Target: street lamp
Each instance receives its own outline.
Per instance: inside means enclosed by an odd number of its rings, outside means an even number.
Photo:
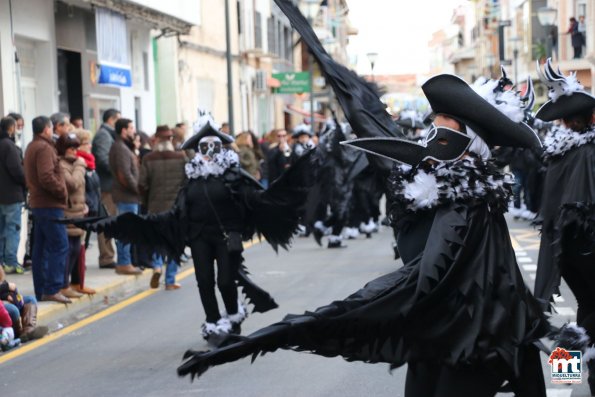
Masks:
[[[314,18],[317,16],[320,5],[320,0],[301,0],[299,7],[301,12],[307,19],[309,23],[313,26]],[[309,80],[310,90],[309,94],[310,98],[310,124],[311,132],[314,133],[314,92],[313,75],[314,69],[313,58],[311,50],[308,55],[308,60]]]
[[[519,52],[518,43],[522,41],[522,37],[514,36],[516,37],[511,37],[509,40],[513,45],[514,70],[514,80],[515,84],[518,84],[518,58]]]
[[[368,53],[366,55],[370,63],[371,69],[371,78],[373,82],[374,80],[374,69],[376,61],[378,57],[378,53],[372,52]]]
[[[555,24],[557,16],[557,9],[550,7],[542,7],[537,10],[537,14],[539,22],[544,28],[546,32],[546,57],[552,57],[552,28]]]

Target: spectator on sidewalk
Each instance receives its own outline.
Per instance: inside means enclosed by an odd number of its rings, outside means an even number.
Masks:
[[[185,173],[184,169],[187,159],[183,151],[175,151],[172,141],[173,133],[168,126],[164,125],[158,127],[155,134],[156,141],[152,152],[144,157],[141,168],[139,182],[139,190],[149,214],[165,212],[171,209],[181,187],[185,180]],[[180,284],[175,283],[175,276],[179,265],[174,259],[170,259],[166,266],[165,283],[166,290],[180,289]],[[153,254],[153,275],[150,285],[153,289],[158,287],[163,265],[163,257],[158,254]]]
[[[83,120],[81,116],[73,116],[75,117],[71,117],[71,124],[74,130],[75,129],[84,129]]]
[[[20,295],[16,284],[7,281],[4,274],[0,268],[0,299],[1,301],[0,306],[4,306],[9,314],[12,321],[15,337],[20,338],[22,342],[41,338],[47,334],[49,330],[47,326],[37,326],[37,302],[35,297],[27,295]]]
[[[101,185],[101,201],[110,216],[115,216],[117,212],[111,193],[113,181],[109,161],[109,153],[116,137],[114,128],[117,121],[120,117],[120,112],[115,109],[107,109],[103,115],[103,123],[96,133],[92,143],[92,154],[94,155],[96,163],[96,171],[99,177]],[[111,238],[107,240],[102,232],[98,236],[99,260],[99,267],[103,269],[114,268],[115,264],[115,254]]]
[[[25,197],[25,178],[20,149],[16,145],[14,141],[17,125],[17,121],[10,117],[5,117],[0,120],[0,237],[0,265],[4,267],[6,273],[24,273],[24,268],[18,263],[17,254],[20,238],[21,214]]]
[[[3,305],[0,305],[0,348],[2,351],[6,351],[19,345],[20,341],[15,338],[12,321],[7,311]]]
[[[89,211],[88,216],[92,217],[106,215],[101,208],[101,191],[99,175],[96,171],[96,160],[91,151],[91,132],[83,129],[78,129],[72,132],[75,133],[80,143],[80,145],[77,151],[77,156],[83,159],[86,165],[85,184],[85,200]]]
[[[67,134],[71,130],[70,117],[68,113],[58,112],[51,115],[50,119],[53,125],[53,138],[55,142],[57,139],[63,135]]]
[[[65,218],[82,218],[88,214],[88,208],[86,204],[85,186],[86,162],[76,154],[80,143],[75,133],[69,133],[59,138],[56,145],[68,192],[67,207],[64,212]],[[96,291],[84,286],[85,270],[84,250],[81,239],[85,231],[72,225],[68,225],[67,229],[69,248],[69,253],[66,262],[64,284],[61,293],[70,298],[78,298],[85,294],[93,295]]]
[[[570,25],[566,33],[571,35],[571,44],[573,48],[574,52],[573,59],[577,59],[581,58],[582,54],[583,40],[583,35],[579,31],[579,25],[577,20],[573,16],[569,20]]]
[[[173,143],[175,150],[179,150],[181,146],[184,142],[186,139],[187,131],[187,127],[186,123],[182,122],[176,124],[175,128],[173,130],[173,134],[174,134],[172,143]]]
[[[288,141],[287,131],[283,129],[278,129],[275,134],[276,142],[272,143],[269,147],[267,162],[268,162],[269,179],[269,183],[274,182],[290,165],[292,151]]]
[[[130,212],[138,215],[139,199],[138,189],[139,171],[139,161],[134,152],[135,129],[132,120],[121,118],[115,123],[116,139],[109,152],[109,162],[111,171],[113,176],[112,197],[117,209],[117,215]],[[143,272],[132,265],[131,249],[131,245],[118,240],[116,241],[117,253],[116,273],[124,275],[137,275]]]
[[[60,293],[64,278],[64,266],[68,252],[68,241],[65,225],[59,224],[53,221],[64,217],[64,209],[66,205],[67,190],[52,137],[52,124],[48,117],[40,116],[32,120],[34,139],[28,146],[25,154],[24,165],[26,181],[29,192],[29,202],[35,221],[34,238],[35,242],[32,253],[33,265],[33,276],[35,295],[38,300],[65,303],[71,303],[70,299]]]

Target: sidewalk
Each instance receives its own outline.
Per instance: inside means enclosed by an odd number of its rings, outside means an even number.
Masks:
[[[97,246],[96,234],[93,234],[86,255],[87,269],[85,277],[85,285],[98,291],[95,295],[91,296],[86,295],[78,299],[73,299],[73,303],[67,305],[53,302],[38,302],[38,324],[47,325],[53,322],[60,322],[60,320],[96,306],[102,305],[106,306],[112,304],[114,300],[125,295],[130,295],[137,291],[149,289],[149,283],[152,273],[152,269],[146,269],[140,276],[133,276],[117,275],[114,269],[100,269],[98,263],[99,252]],[[32,274],[30,270],[23,275],[7,274],[7,281],[16,283],[21,295],[35,295],[33,287]],[[163,283],[163,276],[161,282]]]

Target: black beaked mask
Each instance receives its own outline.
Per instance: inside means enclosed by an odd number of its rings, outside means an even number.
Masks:
[[[439,127],[433,126],[429,132],[426,140],[420,143],[396,138],[364,138],[346,141],[341,143],[377,156],[381,156],[390,160],[399,162],[414,166],[426,160],[430,159],[443,162],[454,161],[460,158],[467,150],[471,142],[471,137],[461,132],[445,127]]]

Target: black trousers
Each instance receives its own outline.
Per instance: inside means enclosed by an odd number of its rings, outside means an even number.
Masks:
[[[494,397],[507,378],[493,369],[483,367],[452,367],[436,363],[424,362],[408,363],[408,368],[405,389],[405,397]],[[516,397],[546,397],[546,392],[539,354],[539,350],[533,346],[528,346],[523,353],[520,377],[516,379],[508,379]]]
[[[81,251],[81,236],[69,236],[68,239],[69,246],[69,250],[68,255],[66,259],[66,269],[64,273],[64,288],[68,288],[70,284],[81,284],[81,276],[80,272],[79,259]]]
[[[584,247],[588,247],[589,242],[585,241],[575,241],[574,246],[567,249],[570,254],[563,259],[563,263],[561,267],[561,275],[567,283],[577,301],[577,324],[585,328],[592,342],[595,338],[595,254],[581,255],[581,252],[585,251]]]
[[[194,263],[195,273],[201,300],[206,316],[206,322],[215,323],[221,318],[215,293],[215,260],[217,264],[217,274],[216,283],[221,294],[227,312],[229,315],[238,313],[238,293],[236,284],[237,272],[241,262],[241,252],[233,253],[228,252],[226,243],[222,236],[213,235],[215,236],[201,236],[191,242],[190,246]]]

